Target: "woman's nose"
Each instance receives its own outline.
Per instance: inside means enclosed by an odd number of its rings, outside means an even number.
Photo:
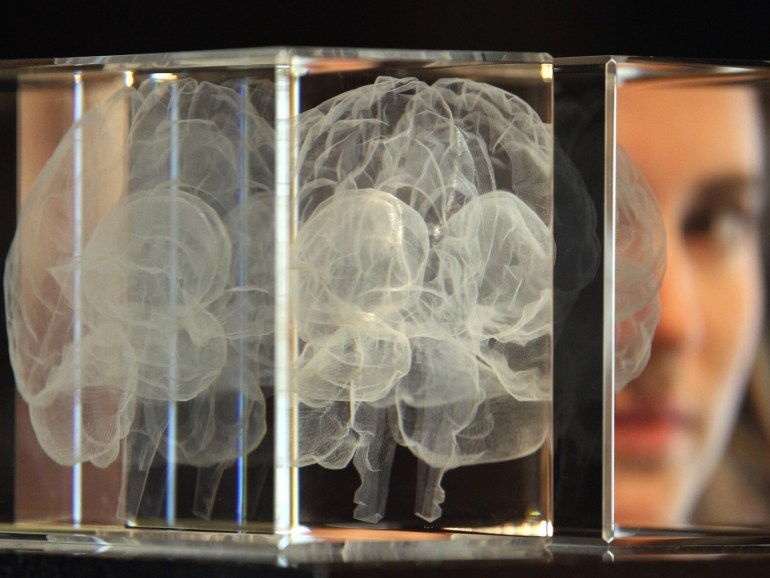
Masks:
[[[696,348],[704,336],[705,327],[694,265],[690,260],[684,242],[676,233],[667,228],[667,267],[659,294],[660,304],[660,320],[654,336],[653,343],[656,348],[666,348],[680,350]]]

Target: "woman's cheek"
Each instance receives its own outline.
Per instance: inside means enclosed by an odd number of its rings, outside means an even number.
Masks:
[[[725,401],[739,394],[748,375],[751,360],[755,352],[764,315],[759,251],[755,243],[747,243],[732,254],[708,263],[700,263],[702,273],[699,277],[704,303],[704,311],[708,312],[706,344],[702,352],[704,364],[708,364],[704,378],[708,379],[710,374],[713,383],[722,388]]]

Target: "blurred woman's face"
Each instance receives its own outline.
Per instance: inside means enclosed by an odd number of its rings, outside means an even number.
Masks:
[[[761,178],[764,168],[759,110],[755,95],[746,87],[653,87],[641,83],[623,86],[618,93],[618,141],[639,165],[660,203],[667,235],[667,268],[660,294],[661,318],[653,340],[651,360],[640,377],[625,387],[616,397],[615,428],[615,519],[622,526],[670,526],[685,523],[727,443],[756,348],[763,315],[763,305],[758,223],[764,200]]]

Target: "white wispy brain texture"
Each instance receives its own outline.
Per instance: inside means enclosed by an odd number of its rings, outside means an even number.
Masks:
[[[5,294],[10,351],[19,391],[29,405],[32,423],[41,446],[58,464],[69,465],[90,461],[103,468],[116,459],[123,441],[133,429],[128,454],[133,466],[147,471],[156,453],[173,453],[175,461],[221,472],[229,462],[257,447],[265,434],[265,401],[260,370],[272,340],[272,263],[264,254],[272,252],[273,155],[272,85],[258,84],[248,89],[185,80],[172,83],[145,82],[137,89],[126,89],[84,114],[62,140],[25,201],[5,271]],[[173,439],[168,437],[169,402],[179,402]]]
[[[550,339],[552,324],[552,243],[550,207],[551,131],[525,101],[500,89],[468,80],[440,79],[431,85],[414,79],[381,78],[373,84],[346,92],[303,114],[300,124],[300,221],[293,255],[297,274],[297,329],[302,345],[298,368],[300,411],[300,465],[316,463],[328,468],[344,468],[352,461],[361,476],[354,516],[374,523],[383,517],[395,445],[403,445],[419,458],[415,514],[429,521],[439,517],[444,496],[440,481],[447,469],[513,459],[535,452],[545,440],[550,392]]]
[[[653,336],[660,316],[659,290],[663,280],[666,266],[666,234],[662,214],[655,194],[631,156],[620,145],[617,150],[617,193],[615,262],[616,266],[615,341],[615,378],[616,390],[626,385],[640,374],[649,361]]]
[[[442,476],[451,468],[520,458],[537,450],[546,438],[550,403],[553,251],[550,190],[552,142],[550,129],[522,99],[500,89],[470,80],[444,79],[432,83],[384,77],[306,111],[299,120],[298,227],[293,245],[299,422],[298,464],[342,469],[352,462],[362,477],[354,517],[376,523],[384,514],[395,446],[405,446],[419,459],[416,514],[429,521],[441,516]],[[258,446],[266,433],[264,388],[272,384],[274,245],[274,156],[273,99],[270,83],[219,85],[190,80],[146,82],[88,111],[65,136],[26,199],[5,269],[5,297],[11,356],[19,391],[27,403],[40,446],[60,465],[90,461],[103,468],[115,460],[125,438],[131,466],[146,471],[157,452],[178,463],[214,469],[201,501],[210,502],[223,468]],[[633,292],[641,285],[656,293],[661,264],[651,263],[632,232],[645,229],[648,208],[621,202],[619,221],[630,233],[619,234],[618,313],[630,331],[619,331],[620,374],[632,377],[645,361],[658,309]],[[169,433],[169,402],[177,404],[173,437]],[[627,190],[643,187],[629,168]]]

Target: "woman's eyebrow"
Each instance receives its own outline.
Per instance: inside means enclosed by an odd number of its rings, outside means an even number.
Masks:
[[[707,203],[718,203],[723,200],[741,201],[745,203],[748,207],[759,211],[763,210],[767,202],[769,181],[766,176],[758,174],[734,172],[708,178],[701,182],[697,187],[699,201]]]

